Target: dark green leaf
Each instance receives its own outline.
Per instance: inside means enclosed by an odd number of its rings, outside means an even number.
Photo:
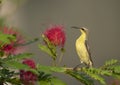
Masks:
[[[94,85],[93,80],[88,77],[87,75],[82,73],[78,73],[77,71],[67,71],[66,73],[70,75],[78,80],[82,83],[86,85]]]
[[[45,72],[39,71],[38,80],[42,81],[40,80],[49,81],[52,77],[52,75],[50,74],[46,74]]]

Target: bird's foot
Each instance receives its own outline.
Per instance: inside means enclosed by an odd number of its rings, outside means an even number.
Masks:
[[[77,64],[79,65],[76,65],[73,69],[75,72],[81,64]]]

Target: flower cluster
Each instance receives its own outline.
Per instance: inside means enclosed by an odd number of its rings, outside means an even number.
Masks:
[[[20,78],[23,84],[26,85],[35,85],[35,81],[37,80],[37,75],[33,73],[30,71],[28,71],[20,70]],[[36,67],[35,62],[31,59],[25,59],[23,62],[23,64],[25,64],[29,66],[31,68],[36,69]]]
[[[10,55],[16,55],[23,52],[24,51],[24,47],[21,45],[25,43],[25,39],[23,37],[18,31],[11,28],[5,27],[4,28],[0,30],[2,33],[10,35],[15,36],[16,40],[15,41],[11,40],[10,44],[5,44],[1,47],[3,48],[0,48],[0,49],[3,53],[3,54],[7,56]]]
[[[66,37],[65,38],[64,27],[62,26],[51,26],[53,27],[49,27],[44,33],[44,34],[49,40],[53,45],[58,46],[62,46],[63,47],[65,43]]]

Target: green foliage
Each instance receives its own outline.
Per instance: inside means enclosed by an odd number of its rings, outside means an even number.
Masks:
[[[39,80],[39,85],[68,85],[59,79],[54,77],[55,78],[51,78],[50,81],[42,81],[44,80],[40,81]]]
[[[15,55],[10,55],[9,57],[2,60],[3,62],[6,61],[17,61],[27,58],[31,58],[33,54],[31,53],[25,53],[21,54]]]
[[[56,77],[55,77],[50,73],[53,72],[59,72],[57,71],[61,72],[62,68],[61,70],[61,66],[59,69],[59,67],[55,67],[51,66],[53,67],[47,66],[43,66],[39,65],[37,68],[38,72],[39,72],[38,79],[40,85],[66,85],[64,82]],[[49,69],[49,74],[48,72]],[[47,71],[47,72],[46,73],[46,71]]]
[[[20,85],[20,80],[17,78],[12,77],[17,75],[18,74],[13,71],[10,71],[10,70],[3,68],[5,69],[1,69],[0,72],[0,83],[11,82],[11,83],[16,85]]]
[[[5,34],[3,34],[0,30],[0,49],[6,44],[10,44],[12,42],[10,41],[15,41],[16,39],[16,37],[11,35]],[[1,49],[0,51],[0,56],[1,58],[4,54],[4,53]]]
[[[51,56],[53,60],[56,60],[57,57],[56,48],[43,34],[42,37],[45,42],[45,45],[39,44],[39,48],[46,53]]]
[[[39,81],[51,81],[49,80],[53,77],[52,76],[51,74],[46,74],[46,73],[42,71],[38,71],[39,73],[38,77]]]
[[[106,61],[104,65],[104,67],[106,67],[119,63],[119,61],[114,59],[108,61]]]
[[[39,79],[39,85],[66,85],[66,83],[65,83],[61,80],[56,77],[52,76],[52,74],[47,74],[43,72],[39,72],[38,81]]]
[[[67,72],[66,70],[66,73],[78,80],[82,83],[84,83],[86,85],[94,85],[93,80],[85,74],[81,72],[76,71],[72,71],[68,70]]]
[[[4,64],[9,67],[16,69],[25,69],[25,70],[30,68],[28,66],[16,61],[6,61]]]
[[[93,81],[95,80],[99,81],[102,85],[106,85],[106,83],[104,77],[105,76],[111,77],[109,76],[116,78],[120,78],[120,64],[118,60],[112,59],[113,60],[106,61],[104,65],[98,68],[87,68],[83,67],[78,69],[79,70],[74,71],[76,70],[67,70],[67,72],[66,73],[80,81],[82,83],[86,85],[94,85]]]
[[[11,41],[12,40],[16,41],[14,40],[16,40],[15,36],[10,35],[6,34],[3,34],[1,31],[0,34],[0,43],[1,41],[0,46],[1,47],[5,44],[9,44]]]
[[[46,45],[43,45],[39,44],[39,48],[43,51],[49,55],[53,58],[55,58],[55,57],[50,50]]]
[[[49,73],[54,72],[65,72],[67,70],[63,68],[65,67],[60,67],[52,66],[48,66],[38,65],[37,68],[42,71]]]
[[[25,58],[27,58],[31,57],[32,54],[30,53],[23,53],[25,54],[20,54],[12,56],[14,55],[11,55],[7,57],[9,58],[0,59],[1,65],[6,68],[6,67],[10,67],[16,69],[28,69],[29,67],[28,66],[21,63],[19,61]]]
[[[53,64],[54,66],[56,66],[61,63],[62,58],[65,51],[65,50],[63,47],[61,49],[57,50],[57,46],[51,43],[44,35],[42,35],[43,40],[46,43],[43,45],[43,44],[39,44],[39,47],[41,51],[42,51],[48,54],[52,59],[54,61]],[[58,57],[59,58],[59,61],[58,62],[56,61]],[[61,54],[60,56],[58,55],[60,53]],[[59,53],[58,51],[60,51]],[[57,62],[57,63],[56,62]]]
[[[84,69],[84,72],[92,78],[99,81],[100,83],[105,85],[106,84],[104,78],[103,78],[98,74],[101,74],[103,72],[98,69],[90,68],[88,69]]]

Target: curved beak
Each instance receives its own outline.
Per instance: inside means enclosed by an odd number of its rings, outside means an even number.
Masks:
[[[82,29],[80,27],[73,26],[70,28],[78,29]]]

